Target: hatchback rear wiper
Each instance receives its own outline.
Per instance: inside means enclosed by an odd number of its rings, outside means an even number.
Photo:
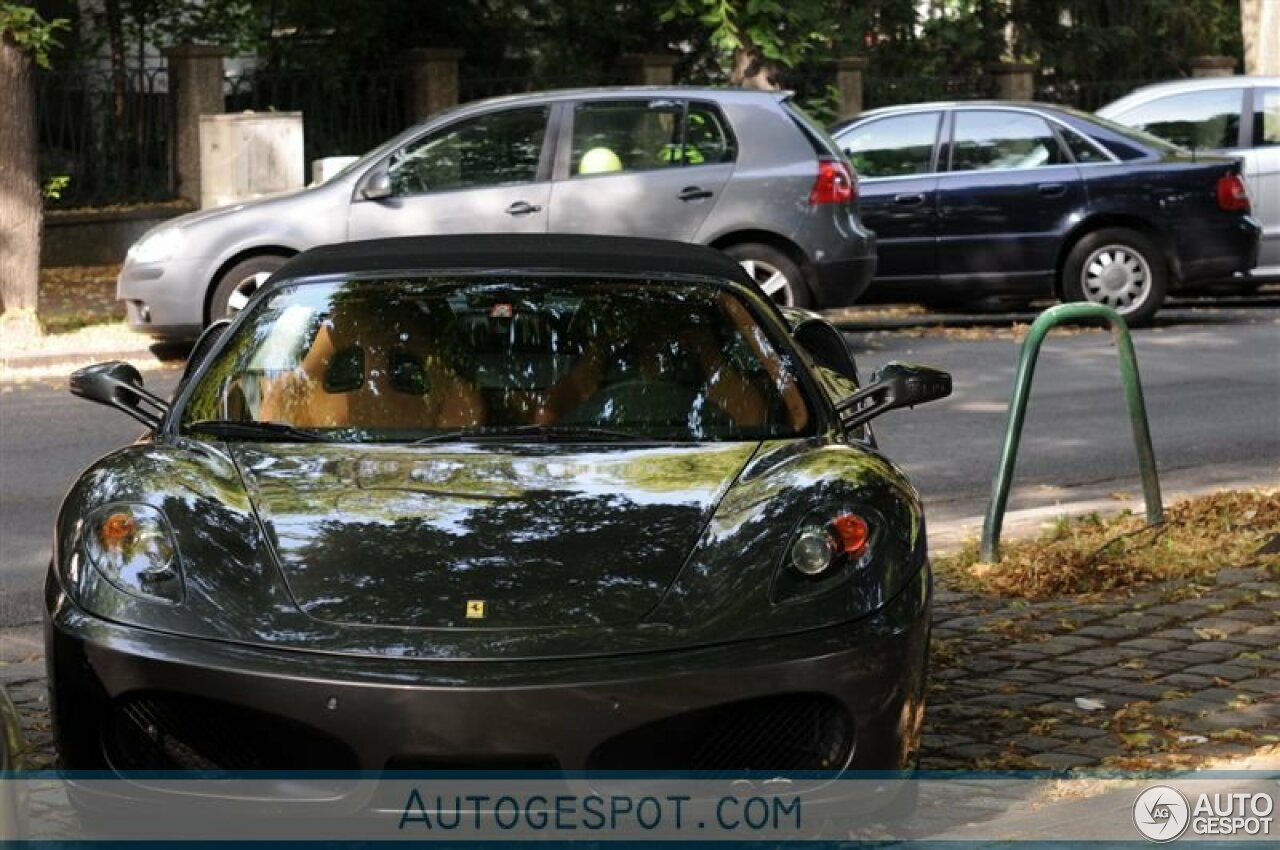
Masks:
[[[412,441],[412,445],[446,442],[471,441],[498,441],[527,438],[532,438],[545,442],[561,440],[567,442],[663,442],[652,437],[625,431],[589,426],[528,424],[519,426],[486,428],[476,427],[444,432]]]
[[[209,434],[217,437],[245,439],[249,440],[262,439],[270,441],[329,442],[328,438],[318,433],[278,422],[249,420],[199,420],[186,425],[186,430]]]

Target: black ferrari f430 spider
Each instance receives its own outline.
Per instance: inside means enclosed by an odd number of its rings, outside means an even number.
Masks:
[[[841,334],[817,315],[777,308],[735,262],[708,248],[654,241],[580,236],[459,236],[386,240],[311,249],[280,268],[234,321],[214,324],[199,341],[171,400],[148,393],[134,367],[118,361],[79,370],[70,389],[144,422],[145,436],[96,462],[72,485],[58,516],[47,590],[47,652],[56,738],[64,767],[90,771],[479,769],[745,771],[892,771],[913,765],[921,736],[931,585],[921,500],[901,470],[878,450],[868,423],[882,412],[947,396],[950,376],[926,367],[890,363],[862,384]]]

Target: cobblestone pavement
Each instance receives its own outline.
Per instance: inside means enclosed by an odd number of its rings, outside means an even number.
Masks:
[[[1032,603],[973,596],[939,588],[936,596],[931,679],[922,767],[929,770],[980,769],[1066,769],[1096,767],[1177,767],[1246,754],[1280,742],[1280,585],[1274,567],[1224,570],[1205,584],[1168,583],[1108,601],[1058,600]],[[38,628],[0,634],[0,678],[18,707],[29,746],[28,766],[47,767],[53,759]]]
[[[1183,581],[1156,585],[1121,599],[1101,601],[1059,600],[1032,603],[982,598],[940,590],[935,605],[931,680],[922,766],[934,770],[970,769],[1173,768],[1246,754],[1280,741],[1280,575],[1273,566],[1223,570],[1200,586]]]

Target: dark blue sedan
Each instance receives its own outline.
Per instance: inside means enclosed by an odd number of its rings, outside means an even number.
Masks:
[[[1239,160],[1185,150],[1148,135],[1073,110],[1039,104],[968,102],[922,104],[871,111],[832,132],[858,172],[862,220],[878,235],[879,266],[869,294],[877,300],[918,300],[938,306],[985,298],[1090,300],[1113,307],[1133,325],[1151,320],[1169,292],[1246,273],[1255,266],[1259,234]]]

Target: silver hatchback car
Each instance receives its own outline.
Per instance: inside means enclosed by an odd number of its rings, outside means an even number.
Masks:
[[[1142,130],[1189,149],[1239,155],[1244,163],[1244,173],[1255,216],[1263,227],[1257,266],[1251,274],[1254,279],[1280,279],[1280,76],[1236,76],[1182,80],[1144,87],[1099,109],[1097,115]]]
[[[852,304],[868,285],[875,268],[874,236],[857,219],[856,178],[834,142],[779,92],[674,87],[574,90],[496,98],[450,109],[386,142],[325,183],[293,193],[178,217],[150,231],[131,248],[118,280],[118,297],[126,302],[130,327],[159,338],[189,339],[211,320],[239,310],[266,277],[294,254],[319,244],[421,234],[553,232],[653,237],[710,245],[738,260],[777,302],[800,307],[829,308]]]

